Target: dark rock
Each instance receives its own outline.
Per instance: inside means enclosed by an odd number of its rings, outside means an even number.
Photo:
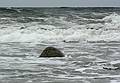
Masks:
[[[116,67],[103,67],[103,69],[110,70],[118,70],[120,68]]]
[[[100,30],[98,28],[95,30]]]
[[[48,29],[42,28],[40,29],[46,30]]]
[[[66,40],[63,40],[63,42],[66,42]]]
[[[20,29],[25,29],[27,27],[20,27]]]
[[[64,55],[61,51],[56,48],[52,47],[49,47],[45,48],[39,57],[64,57]]]
[[[95,28],[91,28],[89,29],[93,29]]]

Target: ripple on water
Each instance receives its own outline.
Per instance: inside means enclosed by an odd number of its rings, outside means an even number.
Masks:
[[[39,46],[34,45],[30,46],[26,46],[29,44],[23,44],[22,46],[18,44],[13,45],[9,44],[7,45],[3,45],[3,48],[0,48],[1,52],[2,52],[0,55],[0,82],[3,83],[7,82],[10,83],[31,83],[36,83],[40,82],[47,83],[59,83],[63,82],[70,83],[76,82],[77,83],[97,83],[106,82],[110,83],[110,80],[113,79],[119,78],[120,73],[119,72],[118,74],[119,70],[110,70],[102,68],[104,67],[109,67],[108,63],[113,65],[119,63],[119,60],[115,62],[115,57],[117,57],[116,51],[119,53],[119,48],[116,44],[113,49],[113,47],[109,45],[110,50],[106,49],[108,48],[107,45],[100,45],[94,44],[88,45],[90,44],[83,44],[82,46],[78,46],[81,45],[76,43],[75,47],[73,44],[68,45],[68,42],[66,46],[65,44],[65,49],[63,46],[66,56],[67,57],[59,58],[38,58],[38,57],[42,51],[46,46],[47,45]],[[108,53],[106,57],[106,54],[106,50],[108,50]],[[11,46],[13,50],[11,51]],[[10,55],[9,52],[11,52],[12,53]],[[115,55],[116,53],[116,56],[113,55]],[[102,81],[100,80],[103,79]],[[25,53],[26,51],[26,55]]]

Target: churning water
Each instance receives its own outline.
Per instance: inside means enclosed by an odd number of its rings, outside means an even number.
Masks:
[[[59,8],[0,8],[0,83],[120,83],[120,8],[68,8],[63,7]],[[52,46],[57,48],[61,50],[65,54],[65,58],[38,58],[40,54],[44,48],[49,47],[47,46]]]

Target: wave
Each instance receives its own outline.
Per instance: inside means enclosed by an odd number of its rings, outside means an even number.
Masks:
[[[26,22],[20,23],[15,21],[15,24],[14,22],[11,24],[1,24],[0,31],[0,42],[30,42],[34,43],[47,42],[60,42],[79,41],[77,42],[86,41],[102,41],[100,40],[109,41],[119,41],[120,39],[119,35],[120,35],[119,31],[120,29],[120,15],[116,13],[115,13],[108,15],[101,19],[89,19],[78,16],[77,18],[84,20],[86,20],[101,21],[97,23],[88,23],[80,24],[75,21],[76,19],[71,20],[73,21],[69,21],[65,18],[67,17],[62,16],[58,18],[53,17],[45,18],[40,18],[42,17],[36,18],[42,21],[35,22],[31,22],[32,23]],[[35,18],[31,17],[32,18],[28,17],[27,18],[33,19],[35,19]],[[5,21],[5,18],[1,18],[2,20],[4,19]],[[7,17],[6,19],[8,19]],[[22,17],[21,19],[23,19]],[[28,20],[30,19],[26,19]],[[18,18],[17,19],[18,21]]]

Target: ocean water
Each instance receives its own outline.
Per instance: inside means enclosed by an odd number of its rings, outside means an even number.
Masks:
[[[107,8],[79,8],[75,8],[59,7],[57,8],[0,8],[0,83],[120,83],[120,8],[111,7]],[[61,50],[66,56],[62,58],[38,58],[43,50],[48,46],[52,46],[57,48]]]

